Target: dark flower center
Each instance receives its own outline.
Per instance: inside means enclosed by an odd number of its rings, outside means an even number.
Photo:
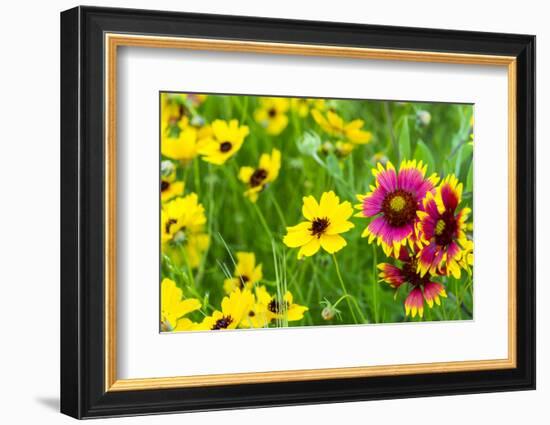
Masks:
[[[165,231],[166,233],[170,233],[170,230],[172,225],[177,223],[177,220],[172,218],[168,220],[167,221],[165,224]]]
[[[256,170],[255,170],[249,180],[249,183],[251,187],[256,187],[261,185],[263,181],[267,178],[268,174],[266,170],[260,168]]]
[[[274,118],[277,114],[277,112],[275,108],[270,108],[268,111],[268,115],[270,118]]]
[[[255,316],[255,312],[252,310],[250,310],[248,314],[249,317],[253,317]]]
[[[233,321],[232,317],[230,316],[223,316],[222,318],[218,319],[212,327],[211,329],[214,330],[226,329]]]
[[[452,210],[446,210],[440,217],[436,222],[435,231],[435,238],[436,244],[443,246],[449,245],[452,242],[458,227],[455,217]]]
[[[312,223],[311,228],[310,226],[309,230],[313,236],[317,236],[318,239],[328,227],[330,223],[329,219],[326,217],[322,218],[315,218]]]
[[[170,186],[170,183],[164,180],[161,180],[161,192],[167,191]]]
[[[220,151],[223,153],[225,153],[231,150],[232,147],[232,143],[228,141],[225,141],[220,144]]]
[[[271,313],[279,314],[283,312],[288,310],[288,302],[284,301],[282,301],[282,302],[275,298],[273,298],[270,302],[267,307],[269,311],[273,312]]]
[[[405,280],[414,286],[419,286],[427,284],[429,281],[429,275],[427,274],[422,277],[417,271],[417,260],[411,257],[408,261],[403,264],[402,269],[403,276],[405,277]]]
[[[399,189],[387,194],[382,203],[382,209],[384,216],[390,225],[394,227],[400,227],[415,220],[417,205],[415,199],[411,193],[400,189]]]
[[[238,280],[238,285],[239,289],[243,289],[244,285],[245,284],[250,281],[250,279],[249,277],[245,275],[241,275],[239,279]]]

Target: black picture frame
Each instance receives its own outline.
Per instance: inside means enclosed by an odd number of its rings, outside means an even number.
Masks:
[[[83,418],[269,406],[306,404],[535,389],[535,36],[489,33],[229,16],[88,7],[77,7],[61,13],[61,403],[61,412],[76,418]],[[517,367],[512,369],[339,379],[131,391],[105,392],[104,296],[105,244],[104,193],[105,159],[104,144],[104,36],[105,32],[130,33],[288,43],[513,56],[517,58],[517,273]]]

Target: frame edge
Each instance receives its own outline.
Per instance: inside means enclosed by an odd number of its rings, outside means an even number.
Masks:
[[[80,374],[81,365],[80,324],[80,288],[79,257],[80,253],[79,238],[79,215],[80,211],[79,190],[80,173],[79,160],[80,128],[80,73],[81,69],[80,58],[80,8],[76,7],[60,13],[61,30],[60,35],[60,67],[61,71],[60,92],[60,154],[61,168],[60,173],[61,209],[61,274],[60,301],[61,305],[60,324],[60,412],[75,418],[81,418],[82,382]]]

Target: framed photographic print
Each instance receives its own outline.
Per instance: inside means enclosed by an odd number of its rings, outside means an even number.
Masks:
[[[79,418],[531,389],[535,387],[535,267],[534,36],[86,7],[78,7],[61,13],[61,161],[62,165],[61,412]]]

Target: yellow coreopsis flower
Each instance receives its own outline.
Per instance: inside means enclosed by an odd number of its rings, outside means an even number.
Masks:
[[[200,106],[208,97],[208,95],[204,94],[199,94],[191,93],[186,95],[186,97],[191,104],[195,107]]]
[[[244,193],[252,202],[256,202],[259,194],[266,186],[277,178],[281,164],[281,154],[279,150],[273,149],[271,154],[262,154],[259,163],[258,168],[255,169],[249,166],[240,167],[239,178],[242,182],[247,184],[248,188]]]
[[[343,159],[350,155],[355,147],[355,145],[351,143],[346,142],[338,141],[334,144],[326,140],[319,148],[321,153],[327,155],[333,152],[339,159]]]
[[[168,93],[161,93],[161,122],[163,134],[166,133],[171,133],[172,130],[177,128],[181,119],[186,116],[188,112],[185,106],[185,98],[182,94]]]
[[[244,316],[239,326],[242,328],[262,328],[267,327],[273,318],[273,314],[267,310],[267,304],[258,301],[256,296],[256,301],[251,305],[248,311]]]
[[[176,181],[176,169],[174,165],[171,161],[166,160],[161,162],[161,180],[160,185],[161,201],[165,202],[175,197],[183,194],[184,188],[184,183],[180,181]]]
[[[249,134],[249,130],[248,126],[240,126],[237,120],[226,121],[220,120],[216,120],[211,124],[212,135],[208,136],[201,140],[198,153],[202,155],[204,160],[213,164],[220,165],[224,163],[240,149],[244,141],[245,137]]]
[[[352,205],[347,201],[340,203],[339,197],[332,191],[323,193],[319,204],[313,196],[308,196],[303,198],[303,203],[302,212],[307,221],[302,222],[295,226],[287,227],[287,233],[282,241],[290,248],[300,247],[298,254],[299,259],[305,256],[311,256],[318,252],[321,247],[330,254],[334,253],[342,249],[347,244],[344,238],[340,234],[348,231],[355,226],[348,220],[353,213]]]
[[[171,279],[165,278],[161,283],[161,310],[160,321],[161,331],[165,332],[191,330],[194,324],[190,319],[183,317],[189,313],[199,309],[202,305],[198,300],[193,298],[189,299],[182,299],[183,292]]]
[[[254,111],[254,116],[255,120],[266,129],[267,134],[278,135],[285,129],[288,124],[288,119],[287,112],[289,108],[289,99],[281,97],[279,98],[273,97],[268,98],[260,98],[260,107]]]
[[[237,264],[234,273],[235,277],[224,280],[224,291],[229,294],[236,289],[251,289],[255,284],[261,280],[263,276],[262,271],[262,264],[256,265],[256,261],[255,254],[250,252],[237,252]]]
[[[347,123],[335,112],[331,110],[328,110],[325,117],[320,111],[313,109],[311,113],[314,119],[323,130],[330,135],[358,144],[367,144],[372,138],[372,133],[368,131],[362,130],[364,123],[364,121],[360,119],[356,119],[348,123]]]
[[[198,142],[197,131],[195,128],[188,126],[179,131],[178,136],[170,136],[167,132],[163,132],[161,138],[161,151],[162,155],[168,158],[185,162],[192,160],[197,155],[199,146]]]
[[[170,252],[176,260],[182,254],[181,249],[185,252],[186,260],[191,268],[198,267],[201,256],[208,246],[209,240],[209,236],[204,233],[204,226],[206,222],[206,217],[204,208],[198,201],[198,197],[194,192],[186,196],[169,201],[163,204],[161,211],[161,233],[162,249],[164,253]]]
[[[294,98],[291,101],[291,109],[295,111],[302,119],[308,116],[311,109],[323,110],[325,106],[325,100],[323,99]]]
[[[238,288],[229,295],[223,298],[221,306],[221,311],[216,310],[212,315],[204,318],[202,322],[193,328],[197,330],[217,330],[234,329],[238,327],[249,312],[254,303],[254,297],[250,290],[246,289],[242,291]]]
[[[286,291],[281,300],[278,296],[271,296],[264,286],[256,288],[256,296],[258,303],[264,307],[267,312],[269,321],[273,320],[286,321],[294,321],[301,320],[308,309],[308,307],[294,303],[292,295],[290,291]]]

